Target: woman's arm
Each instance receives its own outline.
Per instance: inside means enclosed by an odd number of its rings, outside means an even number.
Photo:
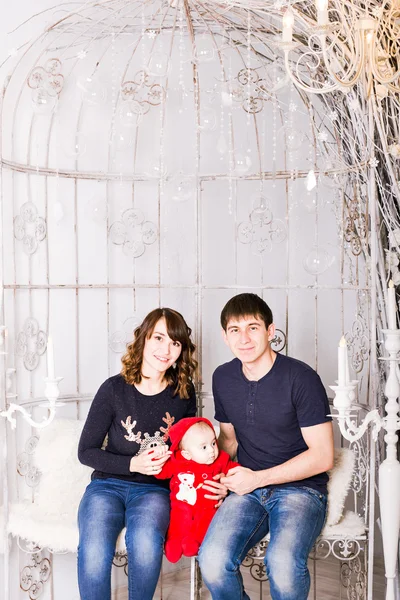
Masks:
[[[113,389],[111,381],[107,380],[99,389],[91,405],[80,439],[78,447],[78,457],[81,463],[86,465],[96,470],[111,474],[120,475],[126,475],[130,473],[130,466],[131,456],[120,455],[107,451],[101,449],[105,438],[109,430],[114,418],[113,399]]]

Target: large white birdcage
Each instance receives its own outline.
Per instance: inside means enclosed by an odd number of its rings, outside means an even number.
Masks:
[[[187,0],[102,0],[81,5],[65,3],[53,11],[44,32],[12,55],[2,101],[2,311],[8,335],[4,366],[9,378],[6,394],[32,406],[33,414],[40,417],[49,333],[54,343],[56,375],[62,376],[61,395],[67,402],[60,415],[84,419],[89,399],[107,376],[118,372],[121,356],[136,324],[155,306],[170,306],[181,311],[194,332],[199,369],[196,385],[204,415],[212,417],[211,376],[216,366],[230,357],[219,333],[219,314],[227,299],[243,290],[261,294],[273,310],[277,331],[272,347],[314,366],[327,386],[336,378],[336,342],[345,333],[351,354],[351,371],[360,378],[359,402],[368,404],[371,317],[369,310],[370,277],[367,160],[359,142],[367,140],[362,131],[356,144],[354,131],[348,127],[349,98],[338,99],[335,111],[324,99],[306,97],[289,83],[277,42],[281,7],[265,13],[219,2]],[[10,457],[22,450],[24,430],[9,448]],[[28,494],[18,483],[19,500]]]

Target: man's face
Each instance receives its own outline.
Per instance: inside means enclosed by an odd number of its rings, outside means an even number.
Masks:
[[[275,334],[275,328],[272,323],[267,330],[264,322],[260,317],[246,316],[247,317],[233,318],[228,321],[226,331],[222,331],[225,341],[233,353],[243,364],[256,362],[261,357],[269,351],[269,343],[273,338]]]

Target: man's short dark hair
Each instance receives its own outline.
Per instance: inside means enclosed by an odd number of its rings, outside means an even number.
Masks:
[[[266,329],[273,323],[273,316],[271,310],[264,300],[257,295],[252,293],[242,293],[233,297],[227,302],[222,311],[220,320],[222,328],[226,331],[227,325],[230,319],[235,318],[241,318],[251,316],[260,318],[264,321]]]

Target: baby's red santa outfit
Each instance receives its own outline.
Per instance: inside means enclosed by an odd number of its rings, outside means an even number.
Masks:
[[[160,472],[156,477],[161,479],[172,478],[170,483],[171,497],[171,509],[170,522],[165,545],[165,554],[170,562],[177,562],[183,554],[188,557],[197,555],[200,545],[203,540],[208,527],[216,511],[215,500],[204,498],[204,494],[213,494],[203,489],[204,480],[211,480],[216,474],[225,473],[239,464],[232,461],[226,452],[220,451],[218,456],[212,464],[201,464],[183,457],[178,447],[181,440],[190,427],[200,422],[204,422],[214,431],[213,425],[208,419],[201,417],[183,418],[170,429],[171,450],[173,453]]]

